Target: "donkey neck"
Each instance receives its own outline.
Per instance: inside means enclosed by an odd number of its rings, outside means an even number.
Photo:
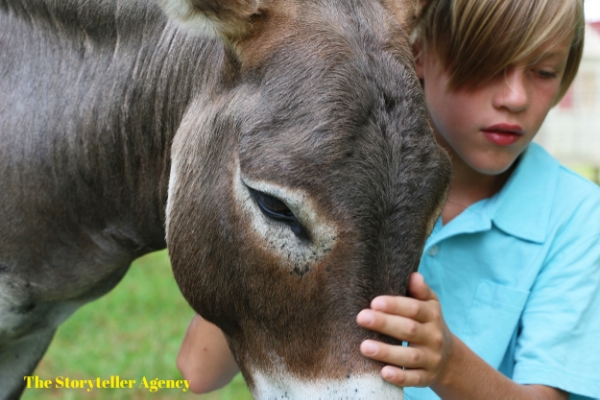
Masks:
[[[15,33],[7,47],[6,59],[27,60],[37,69],[21,70],[16,78],[30,82],[31,93],[14,93],[9,95],[27,104],[37,117],[46,121],[43,128],[15,128],[24,132],[13,136],[25,153],[31,153],[31,162],[18,168],[26,174],[45,169],[62,178],[56,191],[63,194],[68,187],[69,197],[66,201],[72,222],[89,226],[99,227],[117,224],[129,233],[127,240],[141,253],[165,247],[164,217],[170,166],[170,146],[183,116],[194,97],[217,83],[221,63],[225,60],[223,46],[216,40],[190,36],[173,24],[153,2],[119,2],[110,0],[49,2],[38,0],[25,0],[18,3],[0,4],[3,23],[11,24]],[[23,116],[15,115],[8,125],[18,127]],[[35,150],[28,150],[26,136],[37,145]]]

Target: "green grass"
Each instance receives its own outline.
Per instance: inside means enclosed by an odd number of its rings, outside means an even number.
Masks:
[[[237,376],[230,385],[218,391],[198,397],[190,393],[184,393],[179,389],[162,389],[152,393],[139,385],[144,376],[149,381],[154,378],[178,380],[182,378],[175,365],[176,356],[184,334],[193,312],[182,297],[173,277],[166,251],[160,251],[136,260],[123,280],[114,290],[104,297],[81,308],[60,327],[48,351],[33,375],[56,382],[57,376],[72,379],[106,379],[117,375],[122,379],[132,379],[137,381],[133,389],[97,389],[90,392],[80,389],[27,389],[23,396],[23,400],[44,399],[165,399],[198,398],[206,400],[247,399],[252,398],[241,376]]]

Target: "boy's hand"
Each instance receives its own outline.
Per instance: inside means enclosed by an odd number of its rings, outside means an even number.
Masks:
[[[383,378],[390,382],[399,386],[418,386],[423,387],[431,385],[445,368],[448,357],[453,341],[453,335],[449,330],[443,318],[438,298],[425,282],[421,274],[413,273],[410,277],[408,291],[413,298],[388,296],[379,296],[371,301],[371,309],[362,310],[357,316],[357,323],[363,327],[409,343],[408,347],[390,345],[371,340],[365,340],[360,348],[362,354],[373,359],[392,364],[384,367],[381,372]]]

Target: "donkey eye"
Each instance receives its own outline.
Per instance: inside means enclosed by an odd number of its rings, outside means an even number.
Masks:
[[[296,221],[295,217],[289,209],[283,202],[276,198],[267,194],[257,191],[251,188],[249,188],[251,194],[257,204],[261,210],[267,217],[278,220],[283,221],[290,221],[288,222]]]
[[[268,218],[286,223],[295,235],[302,239],[309,240],[309,236],[306,230],[298,221],[290,209],[280,200],[270,195],[258,191],[248,187],[249,190],[254,200],[264,215]]]

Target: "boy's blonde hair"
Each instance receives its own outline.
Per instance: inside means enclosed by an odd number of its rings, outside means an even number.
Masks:
[[[557,43],[573,36],[566,67],[555,103],[563,97],[576,75],[583,52],[584,29],[583,0],[434,0],[417,23],[412,38],[414,42],[431,49],[438,55],[450,78],[449,83],[449,90],[472,89],[489,81],[505,71],[510,66],[536,56],[541,47],[553,42]]]

